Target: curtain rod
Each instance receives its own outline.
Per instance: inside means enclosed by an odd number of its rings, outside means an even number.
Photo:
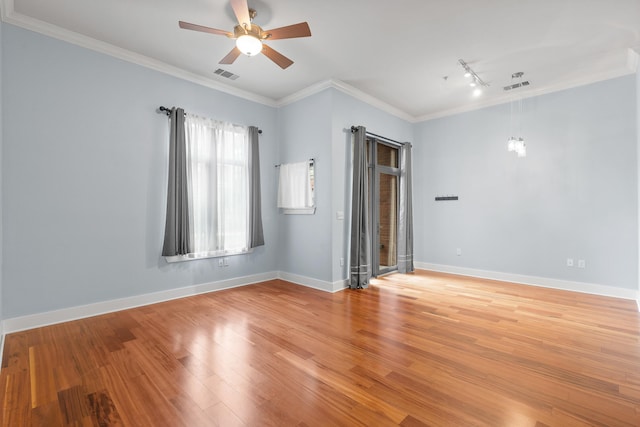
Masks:
[[[163,106],[161,106],[158,108],[158,112],[160,112],[164,113],[168,116],[170,116],[171,112],[171,109]],[[261,134],[262,134],[262,130],[260,129],[258,129],[258,133]]]
[[[366,130],[366,135],[371,136],[390,142],[401,145],[408,144],[408,142],[400,142],[371,132],[367,131]],[[357,126],[352,126],[351,128],[351,132],[354,133],[357,131]]]
[[[308,162],[313,164],[315,161],[315,159],[314,158],[310,158],[308,161]],[[276,168],[278,168],[282,165],[280,164],[275,165]]]

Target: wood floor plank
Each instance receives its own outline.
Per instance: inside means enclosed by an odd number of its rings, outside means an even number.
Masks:
[[[3,427],[8,427],[24,425],[31,425],[30,382],[29,373],[27,369],[14,372],[8,372],[10,368],[3,368],[0,378],[2,379],[0,393],[2,405],[1,418]]]
[[[420,426],[543,427],[606,426],[627,427],[640,425],[640,315],[633,301],[422,271],[409,275],[394,274],[373,280],[369,289],[330,294],[278,280],[166,302],[7,335],[0,376],[3,427],[88,425],[97,426]]]

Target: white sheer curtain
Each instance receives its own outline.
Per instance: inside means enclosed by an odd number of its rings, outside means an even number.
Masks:
[[[187,114],[185,120],[185,128],[187,159],[187,178],[191,193],[189,214],[193,239],[193,253],[197,257],[246,252],[249,248],[249,147],[248,128],[246,127]]]

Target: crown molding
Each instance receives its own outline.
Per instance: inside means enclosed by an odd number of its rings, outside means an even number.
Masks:
[[[409,114],[398,108],[393,106],[350,85],[339,80],[332,80],[333,86],[336,89],[350,96],[386,112],[392,115],[412,123],[417,122],[417,118],[413,115]]]
[[[321,92],[329,88],[333,87],[332,80],[326,80],[314,84],[298,91],[292,94],[282,98],[276,101],[276,107],[282,107],[294,103],[303,99]]]
[[[356,99],[406,121],[413,123],[417,122],[415,117],[387,103],[364,92],[342,81],[335,79],[330,79],[312,85],[305,88],[286,97],[279,99],[276,103],[277,107],[285,106],[303,99],[310,96],[321,92],[326,89],[331,88],[338,90]]]
[[[62,28],[18,13],[13,10],[13,0],[2,0],[2,18],[3,22],[14,25],[91,50],[95,51],[181,79],[244,99],[275,108],[276,104],[273,99],[235,88],[212,79],[207,78],[163,62],[77,33]]]

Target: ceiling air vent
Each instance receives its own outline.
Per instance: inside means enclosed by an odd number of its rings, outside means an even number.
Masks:
[[[219,68],[214,71],[214,74],[219,75],[222,77],[224,77],[233,80],[235,80],[240,77],[239,76],[232,73],[223,69]]]
[[[517,83],[507,86],[503,87],[504,91],[508,91],[514,89],[530,85],[529,81],[525,81]]]

